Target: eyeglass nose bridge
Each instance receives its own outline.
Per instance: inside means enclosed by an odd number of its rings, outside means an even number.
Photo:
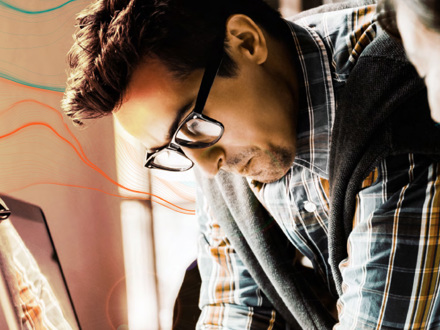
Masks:
[[[169,143],[169,145],[164,149],[166,149],[178,152],[184,154],[183,149],[182,151],[181,146],[174,141],[176,139],[173,139],[173,141]]]
[[[148,161],[154,155],[166,150],[170,150],[176,152],[180,152],[178,153],[184,154],[184,153],[179,145],[175,143],[171,142],[169,145],[161,149],[153,150],[155,151],[149,152],[147,151],[145,159]]]

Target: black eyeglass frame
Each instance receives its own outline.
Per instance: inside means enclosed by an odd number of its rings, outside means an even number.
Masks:
[[[223,61],[223,42],[221,48],[214,53],[207,65],[202,79],[194,108],[192,112],[182,120],[175,132],[169,144],[164,147],[151,152],[146,152],[146,159],[144,167],[152,169],[158,169],[176,172],[180,172],[189,170],[194,166],[194,162],[185,155],[181,147],[196,149],[206,148],[212,146],[220,140],[224,132],[224,128],[223,124],[207,116],[202,115],[209,93]],[[218,137],[214,140],[207,143],[201,142],[177,143],[177,135],[182,127],[189,121],[194,119],[199,119],[219,126],[221,130]],[[176,152],[190,161],[191,166],[184,168],[173,168],[161,166],[153,162],[156,157],[161,153],[167,151],[171,151]]]

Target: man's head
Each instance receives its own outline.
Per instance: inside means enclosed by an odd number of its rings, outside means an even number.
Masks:
[[[155,150],[168,144],[170,139],[169,133],[191,110],[194,105],[204,71],[214,51],[220,46],[224,48],[223,61],[208,97],[203,113],[223,124],[225,131],[219,142],[209,148],[199,149],[181,148],[184,153],[208,173],[214,174],[221,168],[263,181],[273,181],[283,176],[292,163],[295,151],[295,136],[294,111],[296,104],[296,83],[293,64],[290,58],[289,50],[284,41],[287,33],[285,24],[276,12],[259,0],[236,0],[216,1],[194,0],[140,1],[97,1],[79,15],[79,29],[69,57],[72,70],[62,107],[78,125],[83,118],[97,118],[113,112],[124,128],[143,143],[149,149]]]
[[[409,59],[414,65],[420,76],[424,78],[428,91],[428,95],[432,118],[440,123],[440,13],[440,1],[436,0],[383,0],[380,4],[381,9],[380,20],[385,29],[394,35],[398,36],[402,41]]]

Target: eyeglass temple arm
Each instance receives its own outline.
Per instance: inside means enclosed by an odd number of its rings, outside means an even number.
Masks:
[[[200,114],[203,110],[204,107],[211,88],[215,78],[222,64],[224,53],[223,49],[224,45],[223,40],[221,40],[221,45],[213,54],[206,67],[201,83],[195,106],[194,111],[195,112]]]

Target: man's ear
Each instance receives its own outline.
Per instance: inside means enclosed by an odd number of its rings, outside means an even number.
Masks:
[[[237,52],[248,59],[253,61],[257,64],[262,64],[266,61],[268,53],[266,38],[261,28],[248,16],[240,14],[234,14],[229,17],[226,23],[226,34],[227,42],[232,52]]]

